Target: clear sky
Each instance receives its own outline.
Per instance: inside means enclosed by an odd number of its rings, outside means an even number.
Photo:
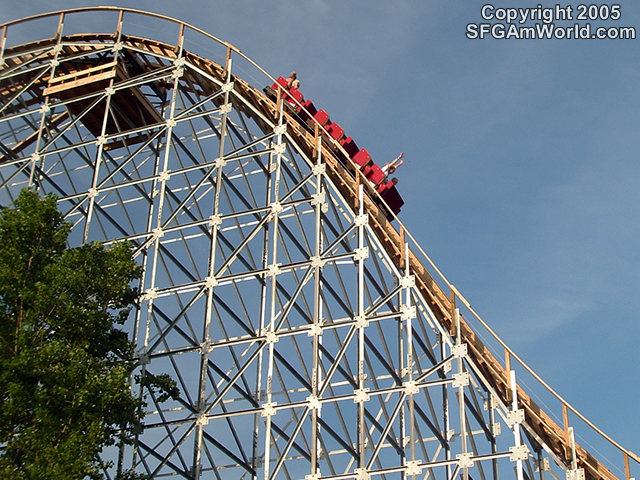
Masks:
[[[400,217],[447,277],[500,336],[555,389],[594,422],[630,450],[640,453],[640,373],[637,347],[640,328],[640,40],[562,39],[469,39],[465,34],[468,23],[496,23],[482,18],[481,9],[489,0],[390,1],[362,0],[259,1],[255,0],[121,0],[118,5],[157,12],[183,20],[235,45],[274,76],[297,70],[304,95],[329,113],[380,164],[405,151],[406,164],[398,171],[399,189],[406,202]],[[559,6],[573,5],[573,20],[555,26],[634,27],[640,35],[640,1],[619,0],[619,20],[577,20],[579,2],[563,2]],[[106,3],[66,0],[0,2],[0,22],[47,11]],[[539,1],[493,2],[494,7],[537,7]]]

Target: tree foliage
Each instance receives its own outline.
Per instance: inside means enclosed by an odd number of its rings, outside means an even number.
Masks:
[[[107,446],[132,440],[127,433],[140,419],[143,402],[132,395],[129,381],[132,370],[133,347],[119,326],[125,322],[139,292],[130,285],[141,276],[141,269],[133,260],[130,246],[124,242],[106,249],[101,243],[92,243],[71,249],[65,247],[70,228],[57,209],[55,196],[42,199],[33,191],[23,190],[12,208],[3,208],[0,212],[0,478],[23,479],[64,479],[102,478],[102,463],[98,455]],[[165,395],[175,395],[175,384],[162,377]]]

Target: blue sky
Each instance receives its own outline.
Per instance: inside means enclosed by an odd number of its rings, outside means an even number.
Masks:
[[[297,70],[304,95],[325,110],[381,164],[405,151],[406,164],[398,171],[399,189],[406,202],[400,217],[443,272],[499,335],[557,391],[624,446],[639,453],[640,374],[637,350],[640,310],[640,40],[470,40],[464,35],[467,23],[482,23],[481,8],[488,1],[379,1],[351,0],[271,1],[121,0],[118,5],[166,14],[201,28],[236,46],[274,76]],[[105,3],[54,0],[1,3],[0,22],[46,11]],[[621,0],[619,21],[591,21],[593,26],[635,27],[640,34],[640,1]],[[520,1],[507,6],[534,7],[540,2]],[[575,7],[581,2],[562,2]]]

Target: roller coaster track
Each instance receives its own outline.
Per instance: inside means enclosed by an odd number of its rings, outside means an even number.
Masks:
[[[74,224],[72,242],[132,240],[146,273],[140,288],[145,292],[131,334],[137,345],[140,371],[167,372],[178,377],[184,398],[170,406],[153,405],[135,448],[120,453],[120,461],[156,478],[171,474],[187,478],[356,478],[497,478],[500,470],[519,479],[545,476],[612,480],[617,478],[597,455],[578,444],[568,414],[576,415],[581,426],[620,452],[627,480],[630,476],[629,460],[640,462],[638,456],[618,445],[557,394],[506,346],[442,275],[341,146],[317,123],[300,121],[300,102],[266,97],[261,88],[276,81],[234,47],[194,27],[163,16],[129,9],[102,7],[50,13],[2,24],[0,87],[0,202],[7,205],[24,185],[59,195],[60,208]],[[174,27],[175,42],[140,37],[126,31],[128,17]],[[515,369],[533,379],[546,396],[557,401],[563,417],[562,427],[531,398],[536,394],[520,385]],[[109,34],[76,33],[69,24],[80,16],[101,16],[116,20]],[[55,34],[51,38],[12,45],[12,35],[40,22],[52,23]],[[299,345],[302,337],[310,339],[309,353]],[[499,360],[491,345],[504,349],[504,360]],[[219,64],[197,51],[214,52]],[[256,290],[242,290],[253,281]]]

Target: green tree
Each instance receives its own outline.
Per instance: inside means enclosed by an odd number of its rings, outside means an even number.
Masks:
[[[132,396],[129,381],[133,366],[133,346],[119,326],[127,319],[139,292],[130,285],[141,276],[141,269],[133,260],[130,246],[123,242],[106,249],[100,242],[69,249],[65,244],[71,228],[57,209],[54,195],[41,199],[35,192],[24,189],[16,200],[14,207],[0,209],[0,479],[67,479],[102,478],[100,452],[107,446],[132,440],[128,432],[140,419],[143,402]],[[164,377],[157,380],[165,396],[175,396],[175,383]],[[153,387],[155,376],[144,380]],[[130,471],[126,478],[136,478]]]

